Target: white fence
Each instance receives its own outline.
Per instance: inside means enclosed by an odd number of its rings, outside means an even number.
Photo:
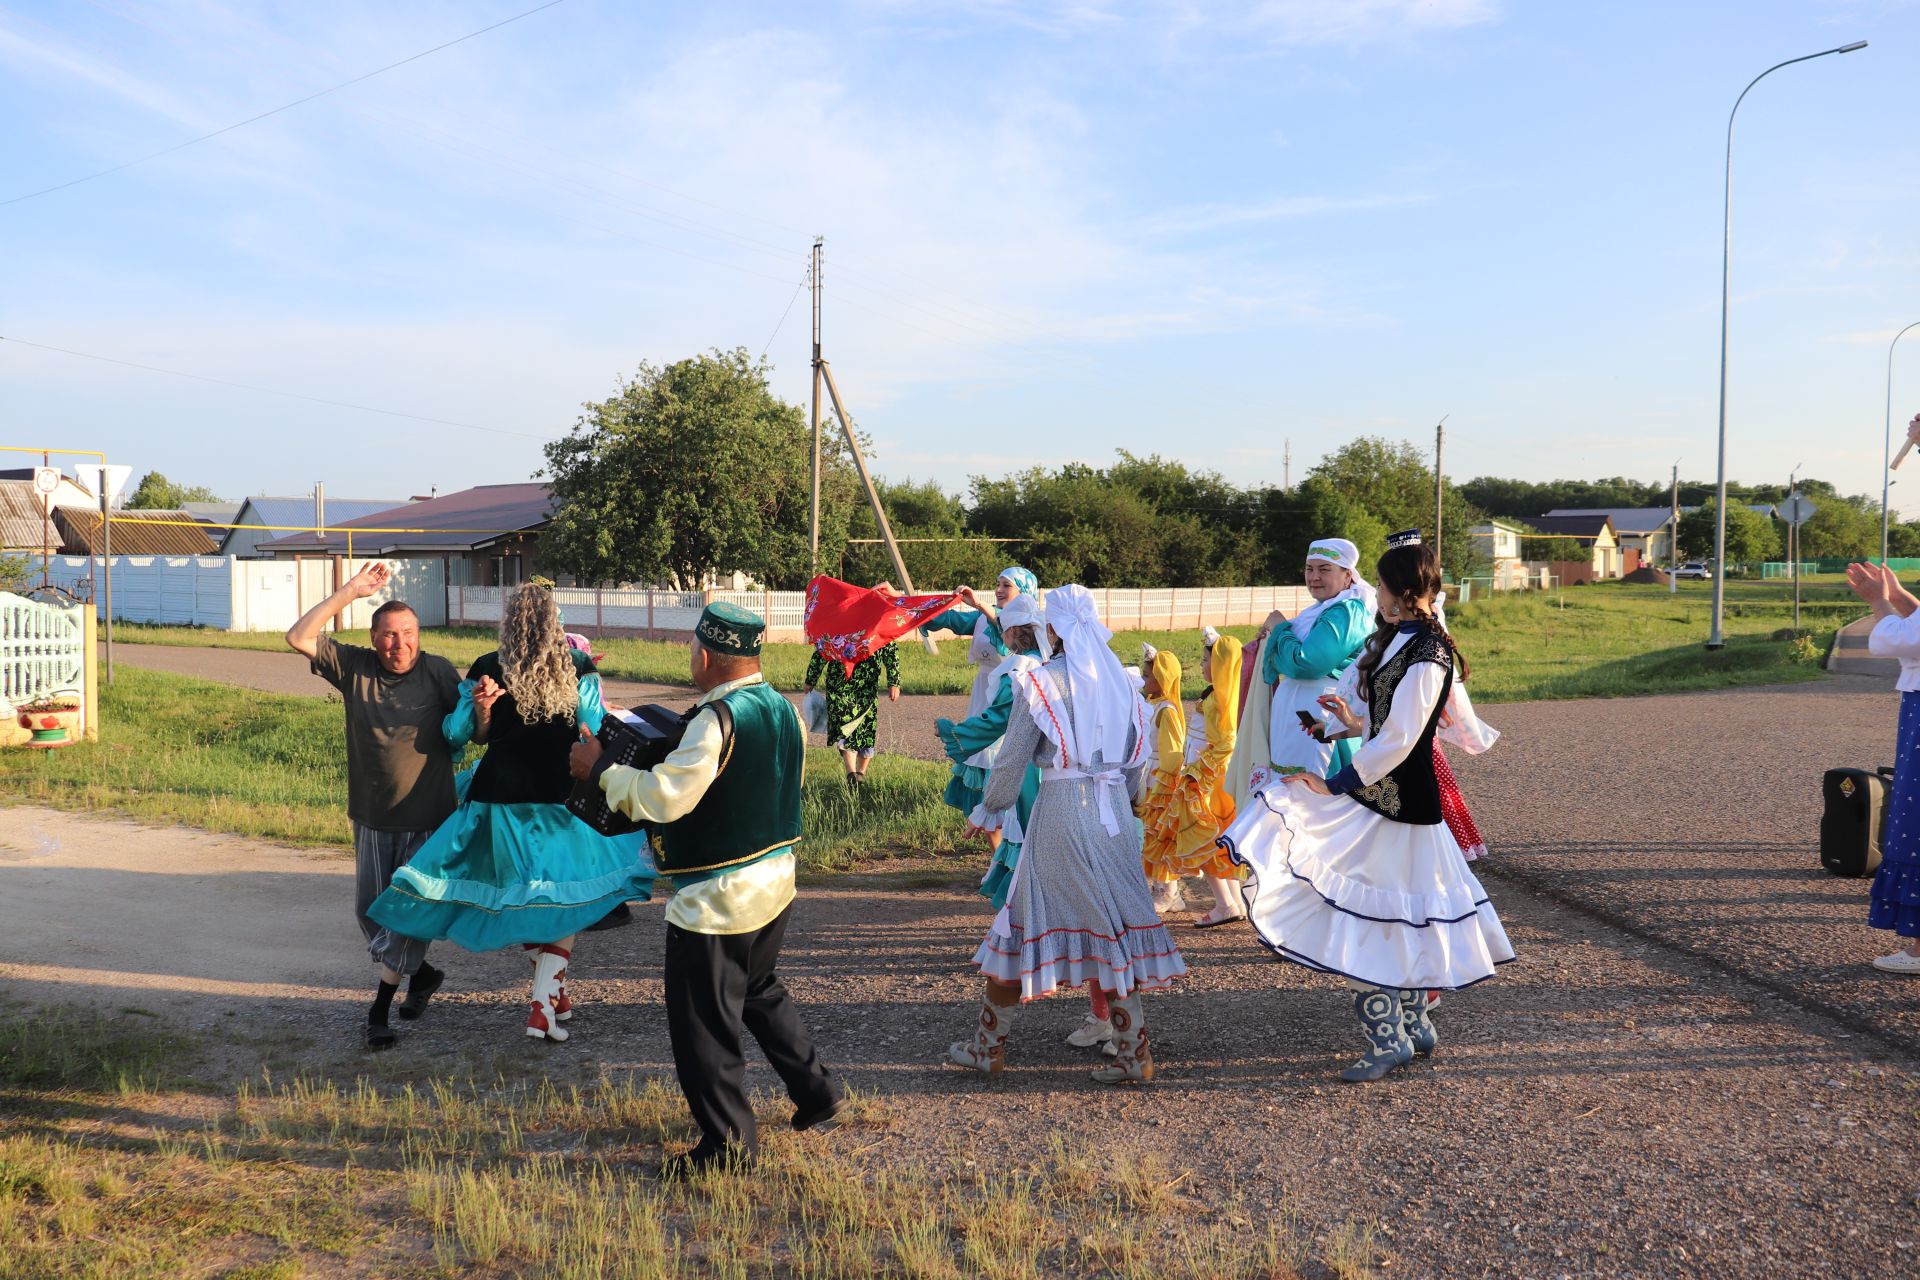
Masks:
[[[769,641],[803,641],[804,591],[659,591],[639,589],[558,588],[554,594],[570,630],[604,634],[630,634],[653,638],[683,638],[690,635],[706,602],[720,599],[741,605],[769,619]],[[1291,615],[1309,606],[1313,600],[1304,587],[1269,586],[1174,589],[1095,588],[1092,593],[1108,626],[1115,630],[1172,630],[1259,624],[1277,607]],[[512,588],[454,586],[447,589],[447,616],[450,625],[493,626],[499,622],[503,591]]]
[[[87,649],[83,612],[80,606],[36,602],[10,593],[0,593],[0,704],[16,705],[49,695],[70,694],[77,697],[83,695]]]
[[[237,559],[233,557],[115,556],[112,569],[113,615],[117,620],[150,624],[196,626],[225,631],[285,631],[303,612],[326,597],[366,561],[331,557],[292,561]],[[439,558],[426,559],[386,559],[394,574],[387,593],[351,604],[339,620],[342,628],[365,628],[374,609],[387,598],[405,598],[428,627],[446,624],[445,570]],[[102,620],[105,614],[103,561],[100,557],[56,556],[49,564],[50,581],[81,598],[94,600]]]

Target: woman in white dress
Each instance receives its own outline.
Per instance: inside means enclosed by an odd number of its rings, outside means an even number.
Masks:
[[[1375,1080],[1437,1046],[1438,1034],[1429,1015],[1429,992],[1460,989],[1490,977],[1514,954],[1503,928],[1444,818],[1431,745],[1457,672],[1467,667],[1432,611],[1440,586],[1437,557],[1411,532],[1394,536],[1378,567],[1381,620],[1359,659],[1358,688],[1363,696],[1365,738],[1349,763],[1328,780],[1308,770],[1271,781],[1253,795],[1221,842],[1253,874],[1246,890],[1251,920],[1262,941],[1281,958],[1345,978],[1358,990],[1355,1006],[1368,1040],[1367,1052],[1340,1075],[1350,1082]]]

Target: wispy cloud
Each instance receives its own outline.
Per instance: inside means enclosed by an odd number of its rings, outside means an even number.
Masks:
[[[1395,195],[1343,196],[1283,196],[1255,202],[1206,204],[1170,209],[1144,219],[1138,227],[1143,234],[1153,236],[1182,235],[1264,223],[1431,203],[1433,196],[1411,193]]]
[[[1248,29],[1282,45],[1359,45],[1417,35],[1425,32],[1453,30],[1494,21],[1501,15],[1495,0],[1260,0],[1247,11],[1240,22]]]

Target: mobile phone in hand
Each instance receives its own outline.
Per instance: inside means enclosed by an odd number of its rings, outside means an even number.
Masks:
[[[1296,714],[1301,723],[1304,730],[1316,741],[1325,742],[1324,727],[1312,714],[1304,710],[1297,710]]]

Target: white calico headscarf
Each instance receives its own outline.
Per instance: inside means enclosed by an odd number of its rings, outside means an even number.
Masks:
[[[1047,592],[1047,620],[1064,645],[1061,659],[1067,667],[1073,691],[1072,734],[1081,759],[1073,764],[1086,768],[1097,751],[1110,769],[1130,764],[1128,737],[1138,726],[1140,701],[1134,685],[1109,646],[1113,633],[1100,621],[1092,594],[1080,585],[1066,585]]]
[[[1347,569],[1353,576],[1352,586],[1324,601],[1319,601],[1293,618],[1290,624],[1297,639],[1304,643],[1318,619],[1329,608],[1355,598],[1363,602],[1368,620],[1372,619],[1378,608],[1376,591],[1361,575],[1358,569],[1358,548],[1351,541],[1339,538],[1313,539],[1305,558],[1309,562],[1317,560]]]

